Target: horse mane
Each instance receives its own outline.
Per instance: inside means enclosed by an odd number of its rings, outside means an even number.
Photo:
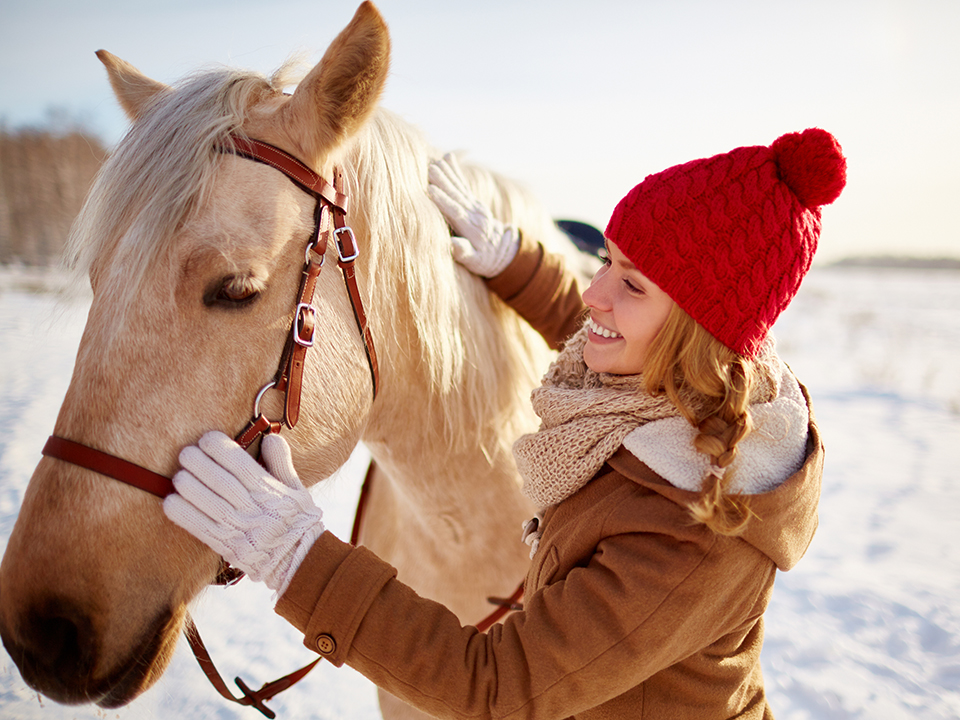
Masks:
[[[211,188],[221,154],[214,149],[243,124],[250,109],[266,97],[280,94],[299,71],[293,60],[283,65],[272,77],[230,68],[212,68],[189,76],[169,91],[160,94],[132,127],[100,169],[85,203],[73,227],[65,249],[64,265],[77,273],[86,274],[94,268],[95,260],[115,248],[140,260],[126,264],[131,271],[144,272],[164,250],[168,241],[202,203]],[[138,286],[141,278],[135,276],[133,285]]]
[[[506,442],[530,427],[518,427],[518,402],[528,408],[527,396],[551,356],[539,338],[509,308],[492,296],[481,281],[452,262],[447,224],[426,193],[428,162],[439,157],[413,126],[381,108],[339,156],[352,205],[349,221],[359,237],[371,279],[363,285],[371,308],[395,308],[405,297],[421,346],[407,351],[419,354],[432,386],[432,411],[445,441],[456,447],[482,446],[490,453],[510,452]],[[97,259],[111,252],[128,254],[131,260],[115,264],[135,273],[123,282],[135,288],[211,191],[221,154],[214,149],[242,126],[251,109],[295,82],[296,65],[291,61],[270,77],[223,67],[195,74],[160,96],[135,124],[104,164],[71,233],[65,257],[68,266],[82,274],[96,273]],[[550,219],[523,189],[487,171],[463,164],[476,194],[499,216],[548,243],[556,231]],[[369,318],[378,343],[392,332],[391,319],[375,312]]]
[[[517,314],[490,293],[482,281],[452,261],[449,226],[426,192],[429,162],[440,157],[418,130],[388,110],[379,109],[357,137],[343,162],[354,209],[351,225],[361,224],[363,235],[374,239],[371,243],[371,281],[366,284],[373,307],[394,307],[401,295],[406,297],[420,347],[409,351],[419,353],[432,384],[433,414],[443,418],[426,424],[444,429],[443,439],[452,449],[482,446],[490,453],[510,451],[508,442],[532,427],[518,425],[518,403],[532,419],[528,397],[552,356],[540,338]],[[523,187],[482,168],[461,161],[461,166],[475,194],[503,221],[513,223],[551,247],[559,236],[551,219]],[[371,318],[377,337],[391,333],[391,323],[382,318]],[[396,277],[395,285],[383,280]]]

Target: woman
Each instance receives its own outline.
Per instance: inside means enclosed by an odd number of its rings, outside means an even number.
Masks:
[[[279,594],[276,610],[305,634],[305,644],[338,665],[348,663],[389,692],[438,718],[770,718],[760,668],[762,620],[777,569],[789,570],[801,558],[815,531],[823,449],[805,392],[776,354],[767,330],[794,296],[813,257],[820,231],[820,207],[837,199],[845,183],[845,161],[835,138],[820,129],[781,136],[772,146],[747,147],[677,166],[646,178],[618,204],[606,229],[608,258],[582,296],[590,317],[578,328],[581,307],[575,284],[543,249],[500,224],[471,198],[452,158],[431,167],[431,194],[456,231],[455,255],[555,344],[572,334],[531,399],[542,422],[539,432],[522,437],[513,448],[526,493],[544,510],[524,531],[533,559],[525,584],[525,607],[485,633],[461,625],[451,612],[396,581],[394,569],[363,548],[353,548],[324,531],[320,513],[296,476],[286,444],[278,435],[264,438],[263,453],[269,474],[223,434],[211,433],[181,454],[183,469],[173,480],[179,493],[164,501],[168,517]]]

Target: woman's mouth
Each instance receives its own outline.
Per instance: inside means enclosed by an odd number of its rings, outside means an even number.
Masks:
[[[617,339],[622,338],[622,335],[600,325],[591,317],[587,319],[586,323],[591,334],[594,334],[600,337],[608,339]]]

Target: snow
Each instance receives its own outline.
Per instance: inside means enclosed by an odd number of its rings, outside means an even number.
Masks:
[[[800,566],[779,576],[767,617],[763,664],[771,706],[779,720],[911,719],[960,718],[960,544],[954,538],[960,523],[960,478],[953,453],[960,445],[960,272],[815,268],[776,328],[780,352],[810,390],[827,449],[819,531]],[[66,389],[86,310],[85,301],[58,302],[51,293],[31,291],[17,273],[0,276],[0,545],[5,546],[25,488]],[[228,682],[237,674],[256,687],[312,660],[297,634],[273,613],[271,592],[246,580],[233,588],[207,590],[192,609],[207,646]],[[170,668],[158,684],[126,708],[59,707],[26,687],[9,657],[0,649],[0,717],[21,719],[257,718],[256,711],[225,703],[209,685],[183,641]],[[365,720],[379,717],[374,687],[356,673],[321,663],[303,682],[269,702],[280,718]],[[361,447],[346,468],[315,492],[330,526],[342,536],[347,535],[366,457]]]

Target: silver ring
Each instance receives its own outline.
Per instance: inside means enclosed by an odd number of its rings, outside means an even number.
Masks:
[[[267,391],[276,385],[275,381],[269,382],[261,388],[256,396],[254,403],[254,408],[253,417],[256,418],[261,415],[260,408],[260,402]]]

